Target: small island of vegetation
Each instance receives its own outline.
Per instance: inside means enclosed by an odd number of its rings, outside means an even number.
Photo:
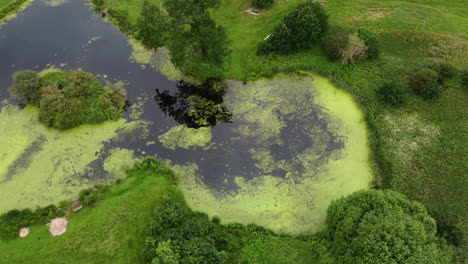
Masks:
[[[127,98],[125,90],[118,85],[113,85],[103,86],[99,80],[90,73],[80,70],[66,72],[60,71],[54,71],[46,72],[41,74],[31,70],[17,71],[13,74],[14,84],[9,88],[10,93],[15,97],[20,105],[30,105],[39,107],[39,121],[49,127],[64,130],[84,124],[94,124],[101,123],[107,120],[115,120],[119,119],[124,110]]]

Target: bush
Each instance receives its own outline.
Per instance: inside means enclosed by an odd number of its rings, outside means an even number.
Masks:
[[[274,0],[252,0],[252,5],[255,7],[259,8],[266,9],[270,8],[273,4]]]
[[[391,81],[387,82],[385,82],[377,91],[379,98],[384,102],[392,106],[398,106],[402,104],[406,101],[407,97],[407,95],[404,86],[397,82]]]
[[[322,6],[318,3],[309,1],[298,5],[284,18],[281,24],[277,25],[269,37],[265,41],[261,42],[257,50],[257,54],[262,55],[270,53],[287,54],[301,50],[311,48],[324,34],[328,26],[328,18]]]
[[[420,70],[411,78],[410,82],[410,86],[415,93],[420,96],[426,99],[433,99],[437,98],[442,94],[442,90],[438,83],[439,77],[437,72],[431,69],[426,68]]]
[[[171,201],[167,201],[156,211],[148,226],[144,252],[147,263],[227,263],[227,251],[229,248],[229,236],[221,229],[220,225],[210,220],[205,214],[193,212],[186,206],[177,204]]]
[[[341,50],[342,50],[347,46],[348,42],[348,33],[341,29],[333,29],[325,35],[322,41],[322,46],[325,53],[328,58],[332,60],[337,60],[341,58]]]
[[[124,109],[127,97],[125,91],[121,88],[112,86],[108,87],[103,87],[100,81],[91,74],[80,70],[64,73],[50,73],[41,78],[41,83],[45,85],[42,89],[42,94],[40,100],[40,107],[39,120],[47,126],[59,129],[69,129],[86,123],[91,124],[100,123],[107,120],[115,120],[120,117]]]
[[[371,31],[366,28],[360,28],[358,31],[359,38],[362,39],[367,47],[367,58],[371,59],[378,59],[380,55],[380,48],[375,33]]]
[[[340,55],[342,63],[347,64],[354,64],[359,61],[364,59],[367,58],[367,49],[368,49],[364,42],[364,41],[359,38],[358,34],[351,34],[348,36],[348,40],[346,45],[345,48],[340,51]]]
[[[436,222],[427,212],[422,204],[410,201],[402,195],[393,191],[384,191],[370,190],[368,191],[359,191],[333,202],[328,209],[326,222],[327,226],[323,234],[329,247],[328,251],[337,264],[362,263],[451,263],[451,249],[444,244],[436,235]]]
[[[449,79],[453,77],[457,74],[458,70],[453,65],[446,63],[437,63],[439,64],[432,65],[430,68],[437,72],[439,77],[438,81],[440,82],[438,83],[443,83],[444,81]]]
[[[21,71],[18,71],[13,74],[14,83],[9,89],[10,93],[18,100],[19,104],[23,105],[30,104],[36,104],[40,96],[40,89],[39,80],[37,72],[30,70],[25,70]]]

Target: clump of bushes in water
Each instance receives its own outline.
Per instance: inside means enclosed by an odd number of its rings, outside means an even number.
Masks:
[[[29,209],[17,210],[12,210],[4,214],[0,215],[0,240],[9,240],[18,237],[18,233],[21,228],[29,226],[34,224],[41,223],[48,223],[51,219],[64,216],[66,211],[64,206],[62,205],[71,203],[67,202],[62,202],[60,206],[51,205],[44,207],[39,207],[33,211]]]
[[[257,47],[257,55],[264,55],[270,53],[287,54],[301,50],[311,48],[324,34],[328,27],[328,17],[323,8],[319,3],[309,1],[298,5],[286,16],[280,24],[276,26],[270,36]]]
[[[50,127],[61,129],[69,129],[84,124],[94,124],[103,122],[107,120],[117,120],[123,113],[127,98],[125,90],[114,85],[104,87],[101,82],[90,73],[79,70],[67,72],[54,72],[48,73],[39,78],[38,74],[33,71],[27,70],[14,73],[14,83],[9,89],[12,95],[16,97],[18,101],[21,105],[31,105],[38,106],[40,110],[39,115],[39,121]]]
[[[17,0],[12,2],[6,6],[4,8],[0,9],[0,20],[1,20],[6,17],[9,13],[15,10],[22,4],[27,1],[25,0]]]
[[[252,0],[252,5],[255,7],[259,8],[266,9],[270,8],[273,4],[274,0]]]

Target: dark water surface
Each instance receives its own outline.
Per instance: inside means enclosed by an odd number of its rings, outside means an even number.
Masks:
[[[0,101],[6,98],[10,98],[7,88],[13,83],[12,75],[16,70],[33,69],[39,71],[51,65],[59,66],[63,64],[65,69],[75,69],[80,68],[95,74],[106,75],[108,80],[121,80],[128,83],[126,87],[130,103],[136,103],[139,96],[146,95],[147,99],[144,106],[144,112],[140,119],[152,121],[150,137],[139,143],[132,142],[130,146],[120,142],[118,146],[111,143],[105,148],[118,147],[138,150],[148,155],[156,155],[160,158],[173,160],[179,163],[196,162],[199,166],[206,183],[211,187],[216,188],[222,186],[227,187],[231,184],[226,184],[224,175],[242,175],[247,178],[253,177],[259,173],[248,153],[249,145],[245,146],[240,145],[228,147],[230,151],[222,150],[195,151],[178,148],[174,151],[164,148],[157,139],[159,135],[164,134],[170,128],[177,124],[172,118],[165,116],[153,99],[155,89],[166,90],[173,92],[177,91],[176,84],[170,81],[164,76],[150,67],[144,69],[138,64],[129,61],[132,51],[127,38],[124,34],[112,25],[103,21],[100,15],[93,12],[85,0],[74,0],[59,6],[51,7],[38,0],[36,0],[15,18],[0,26]],[[232,124],[220,124],[213,129],[213,141],[224,142]],[[105,155],[101,155],[100,159],[91,165],[98,170]],[[150,146],[145,145],[149,141],[158,142]],[[87,43],[95,37],[100,37],[91,43]]]

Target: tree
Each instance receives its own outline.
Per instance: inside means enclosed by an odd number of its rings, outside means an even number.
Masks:
[[[170,52],[171,60],[175,66],[185,74],[198,77],[222,77],[224,72],[224,66],[226,58],[230,55],[231,51],[229,47],[230,43],[224,30],[221,26],[217,26],[215,22],[211,17],[207,9],[218,5],[220,1],[210,0],[167,0],[163,2],[164,12],[149,2],[145,2],[136,26],[135,36],[145,44],[148,48],[157,48],[167,44]]]
[[[170,21],[168,16],[164,13],[157,7],[149,2],[150,1],[145,1],[141,12],[136,24],[136,30],[134,36],[139,40],[146,46],[152,48],[157,48],[165,45],[166,42],[170,36],[169,25]]]
[[[414,75],[410,80],[409,84],[413,91],[418,95],[426,99],[434,99],[440,97],[442,90],[438,83],[439,77],[438,73],[431,69],[426,68],[418,71]]]
[[[388,263],[451,263],[451,251],[436,235],[436,222],[427,212],[423,205],[409,200],[399,193],[392,191],[369,190],[356,192],[346,197],[332,202],[329,208],[326,222],[327,226],[323,234],[329,246],[329,254],[335,259],[335,263],[377,264]]]
[[[19,104],[24,105],[31,103],[36,104],[40,96],[40,89],[39,80],[37,72],[30,70],[25,70],[21,71],[18,71],[13,74],[14,83],[9,89],[10,93],[18,100]]]
[[[224,61],[230,55],[231,51],[229,47],[230,43],[223,27],[217,25],[207,11],[203,15],[193,18],[193,23],[178,27],[174,29],[174,34],[168,43],[168,47],[171,55],[171,60],[177,68],[186,74],[201,77],[222,77],[224,72]]]
[[[351,34],[348,36],[348,40],[346,46],[342,49],[340,51],[340,55],[342,63],[347,64],[354,64],[359,61],[365,59],[367,56],[367,47],[364,42],[364,41],[359,38],[358,34]]]
[[[284,18],[281,24],[277,25],[269,37],[265,41],[261,42],[257,50],[257,54],[261,55],[270,53],[287,54],[298,51],[298,50],[311,48],[323,35],[328,27],[327,16],[323,8],[319,3],[308,1],[297,6]]]
[[[401,105],[406,101],[407,97],[405,89],[400,83],[393,81],[387,81],[389,82],[384,82],[377,91],[378,95],[382,101],[392,106],[397,106]]]

